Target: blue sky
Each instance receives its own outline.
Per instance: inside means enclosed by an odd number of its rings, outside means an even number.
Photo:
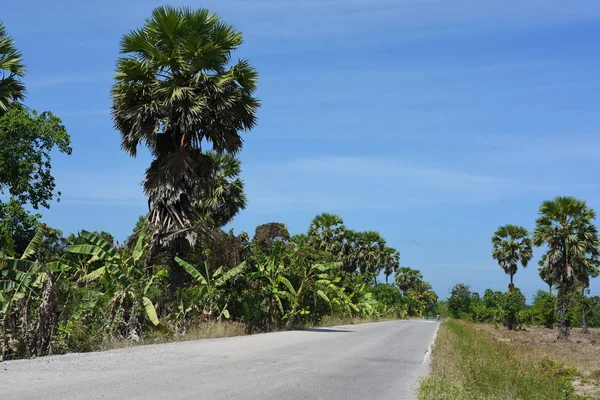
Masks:
[[[488,287],[505,291],[508,279],[490,257],[490,237],[500,224],[513,223],[532,229],[540,202],[558,195],[575,195],[600,212],[598,176],[600,157],[600,55],[597,44],[600,33],[600,3],[596,0],[553,1],[475,0],[220,0],[169,4],[209,8],[244,32],[245,43],[236,55],[250,59],[261,75],[258,95],[262,102],[257,128],[247,134],[241,157],[250,205],[231,225],[235,230],[252,232],[258,223],[284,221],[293,234],[305,231],[312,216],[324,211],[341,214],[347,226],[360,230],[379,230],[402,255],[402,264],[419,269],[443,298],[454,283],[464,282],[481,292]],[[156,1],[106,0],[101,2],[25,0],[3,4],[1,18],[25,55],[29,106],[41,110],[50,110],[62,118],[73,140],[72,156],[55,155],[52,163],[62,201],[43,213],[45,222],[68,233],[82,229],[110,231],[120,240],[127,236],[139,215],[146,212],[147,204],[139,185],[150,159],[146,153],[133,160],[120,150],[120,138],[111,123],[109,93],[121,35],[140,26],[155,6],[164,4]],[[517,273],[514,281],[528,296],[545,286],[536,273],[540,249],[530,267]],[[600,293],[598,278],[592,284],[592,292]]]

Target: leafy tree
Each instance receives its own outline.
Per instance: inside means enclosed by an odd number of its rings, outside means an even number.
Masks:
[[[210,158],[212,166],[211,183],[209,187],[202,191],[196,205],[201,216],[208,218],[212,225],[218,228],[225,226],[242,210],[246,208],[247,200],[245,193],[243,181],[239,177],[241,170],[241,164],[239,160],[230,154],[221,154],[211,151],[205,154]]]
[[[503,300],[504,294],[500,291],[494,291],[491,289],[486,289],[483,296],[482,300],[485,307],[492,309],[500,307]]]
[[[25,87],[20,79],[24,76],[25,71],[25,67],[23,63],[21,53],[17,50],[14,39],[10,37],[4,25],[0,21],[0,116],[6,112],[10,107],[12,102],[19,101],[24,99]]]
[[[419,270],[414,270],[408,267],[400,267],[395,274],[395,280],[396,284],[403,293],[407,295],[409,290],[416,287],[423,279],[422,275]]]
[[[123,150],[136,157],[138,145],[145,143],[154,158],[146,173],[143,187],[149,198],[150,211],[148,217],[150,228],[154,230],[153,246],[160,248],[172,247],[174,254],[183,249],[185,237],[188,244],[195,244],[196,236],[192,229],[199,218],[198,211],[193,204],[209,186],[213,169],[211,157],[203,153],[202,144],[207,142],[219,154],[234,154],[242,148],[241,132],[249,130],[255,125],[259,102],[252,96],[257,86],[257,73],[245,59],[230,66],[232,54],[242,43],[242,34],[233,27],[222,22],[218,16],[205,9],[158,7],[140,30],[134,30],[122,37],[120,49],[122,56],[117,62],[116,81],[112,89],[112,116],[116,127],[121,133]],[[172,282],[178,285],[180,277]]]
[[[564,339],[569,336],[568,321],[568,296],[573,289],[577,281],[589,271],[590,263],[599,256],[599,241],[597,229],[593,223],[596,216],[594,210],[589,208],[585,202],[572,197],[558,197],[553,200],[542,202],[533,237],[533,243],[537,246],[545,245],[549,248],[546,254],[545,264],[551,272],[552,280],[558,288],[557,301],[557,308],[559,328],[559,338]]]
[[[18,104],[13,104],[4,115],[0,116],[0,172],[0,194],[7,192],[11,196],[23,204],[28,202],[35,210],[40,206],[48,208],[50,202],[56,195],[60,196],[60,192],[55,192],[56,185],[51,172],[51,151],[55,149],[66,154],[71,154],[70,138],[59,118],[48,112],[38,113]]]
[[[462,283],[457,284],[451,289],[450,296],[448,299],[448,309],[450,313],[453,317],[458,318],[464,313],[469,313],[471,310],[471,303],[473,294],[470,289],[470,286]]]
[[[403,301],[403,294],[396,286],[387,284],[378,284],[373,291],[374,296],[377,301],[385,310],[400,311],[401,308],[404,312]]]
[[[520,312],[526,307],[526,298],[519,289],[514,287],[510,290],[504,295],[502,305],[502,315],[504,324],[510,331],[521,324],[520,316]]]
[[[529,236],[529,232],[523,227],[509,224],[499,227],[492,238],[492,243],[493,247],[492,254],[493,258],[498,261],[499,265],[510,277],[509,291],[514,287],[513,278],[517,271],[519,263],[525,268],[533,256],[531,240]]]
[[[263,224],[256,227],[254,236],[252,242],[260,248],[263,252],[270,253],[274,248],[277,243],[287,244],[290,239],[290,235],[285,224],[274,222]]]
[[[38,214],[32,214],[23,208],[21,203],[14,199],[10,199],[7,203],[0,202],[0,248],[6,253],[13,256],[22,254],[27,246],[33,238],[40,225],[39,219],[42,217]]]
[[[552,328],[556,320],[556,306],[555,308],[556,298],[552,294],[540,290],[534,295],[532,305],[532,312],[534,323],[543,325],[548,328]]]

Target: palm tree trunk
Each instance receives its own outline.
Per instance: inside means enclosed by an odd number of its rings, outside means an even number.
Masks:
[[[181,238],[177,238],[179,239],[175,239],[171,249],[171,254],[169,266],[169,272],[171,287],[170,289],[172,298],[175,296],[176,289],[182,286],[186,279],[186,274],[182,267],[174,260],[176,256],[182,257],[185,247],[183,243]]]
[[[552,295],[552,284],[549,284],[549,294]]]
[[[557,309],[559,328],[559,334],[558,339],[567,339],[569,335],[569,332],[567,320],[567,308],[568,298],[567,298],[569,291],[567,285],[564,284],[558,287],[557,302]]]
[[[515,274],[511,273],[510,274],[510,281],[509,285],[508,290],[511,291],[514,289],[513,279],[513,275]]]
[[[585,334],[590,334],[586,318],[585,302],[582,307],[582,323],[583,333]],[[586,300],[584,298],[585,292],[585,288],[582,288],[582,293],[581,291],[582,299],[582,300]]]

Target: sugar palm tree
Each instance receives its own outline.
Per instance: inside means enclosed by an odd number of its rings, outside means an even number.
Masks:
[[[254,127],[259,103],[253,96],[257,86],[257,72],[245,59],[230,64],[232,53],[243,43],[242,34],[232,26],[226,24],[215,14],[203,9],[160,7],[154,10],[141,29],[134,30],[123,36],[120,46],[122,56],[118,59],[115,82],[112,89],[112,115],[115,126],[121,132],[123,150],[136,157],[138,145],[145,144],[154,158],[146,172],[143,188],[149,199],[149,227],[154,233],[151,247],[161,249],[170,248],[175,253],[187,243],[194,244],[196,238],[192,229],[199,218],[198,210],[193,203],[210,184],[213,160],[203,152],[203,144],[208,145],[218,153],[236,154],[242,147],[241,133]]]
[[[573,290],[575,284],[589,274],[590,260],[596,259],[599,254],[599,243],[598,232],[593,222],[596,216],[594,210],[589,208],[585,202],[572,197],[558,197],[553,200],[542,202],[533,236],[533,244],[537,246],[548,246],[544,264],[551,272],[552,280],[558,288],[557,299],[557,305],[559,328],[559,338],[563,339],[569,336],[567,309],[569,293]]]
[[[423,310],[424,308],[434,304],[437,301],[438,297],[432,289],[432,287],[430,283],[422,281],[418,281],[412,288],[408,290],[408,295],[416,300],[419,305],[419,315],[423,316]]]
[[[407,295],[409,290],[417,286],[424,279],[420,271],[412,269],[408,267],[400,267],[396,272],[395,276],[395,280],[396,284],[403,293]]]
[[[232,221],[239,211],[245,209],[247,202],[247,198],[244,192],[244,183],[239,177],[241,170],[241,164],[239,160],[233,156],[225,153],[221,154],[211,151],[205,154],[210,158],[212,166],[211,181],[211,185],[202,192],[195,204],[201,215],[208,217],[214,226],[218,228],[222,227]]]
[[[345,229],[342,218],[338,215],[327,213],[323,213],[318,215],[311,221],[308,232],[309,237],[316,242],[316,247],[327,252],[338,253],[341,249],[341,239]]]
[[[499,227],[492,238],[492,242],[493,248],[492,253],[492,257],[497,260],[499,265],[510,277],[509,290],[514,289],[513,278],[517,271],[519,263],[525,268],[533,256],[531,240],[529,236],[529,232],[523,227],[509,224]]]
[[[10,37],[4,25],[0,21],[0,115],[7,111],[11,102],[15,101],[24,100],[25,88],[20,79],[24,76],[25,70],[21,54],[16,48],[14,39]]]
[[[545,265],[545,261],[547,257],[548,256],[544,255],[538,264],[541,268],[538,268],[538,273],[541,279],[548,285],[549,289],[549,294],[552,294],[552,288],[554,284],[552,276],[552,272],[549,267]]]
[[[384,261],[384,272],[386,281],[386,285],[388,283],[388,279],[391,274],[396,272],[400,267],[400,252],[393,248],[389,247],[385,248]]]

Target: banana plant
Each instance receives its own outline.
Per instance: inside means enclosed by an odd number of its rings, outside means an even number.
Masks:
[[[218,303],[221,303],[222,289],[231,279],[242,273],[245,267],[245,261],[226,272],[223,271],[223,267],[219,267],[211,276],[209,268],[208,257],[210,253],[207,249],[204,254],[206,259],[203,263],[204,269],[204,275],[193,266],[177,256],[175,260],[193,279],[200,291],[200,296],[203,308],[202,313],[207,320],[211,320],[215,314],[217,322],[224,318],[229,319],[230,315],[227,302],[222,306]]]
[[[27,316],[31,298],[41,298],[37,318],[35,333],[35,344],[34,355],[44,355],[48,353],[54,326],[52,269],[44,265],[38,260],[33,260],[38,250],[47,229],[45,225],[41,225],[20,258],[7,257],[3,255],[0,259],[0,315],[2,319],[2,359],[5,359],[9,351],[9,327],[17,324],[14,320],[15,314],[20,310],[21,318],[21,327],[24,331],[29,330]]]
[[[336,262],[321,264],[314,264],[302,268],[302,274],[297,291],[292,287],[290,292],[295,298],[291,305],[291,309],[283,316],[287,321],[288,327],[292,326],[297,316],[306,316],[310,314],[310,306],[304,304],[304,299],[307,293],[312,294],[316,304],[316,298],[319,297],[329,305],[332,303],[331,296],[338,297],[341,289],[337,284],[342,278],[333,276],[332,272],[336,271],[341,267],[342,263]]]
[[[283,263],[281,255],[282,249],[282,242],[276,242],[270,256],[267,257],[259,247],[255,248],[257,255],[256,271],[247,275],[248,279],[262,282],[261,288],[263,296],[266,301],[267,315],[267,330],[270,330],[277,326],[277,313],[279,312],[282,317],[285,315],[283,300],[287,300],[293,307],[297,304],[297,293],[286,276],[287,268]]]
[[[87,262],[88,265],[96,265],[99,261],[101,266],[93,270],[80,278],[80,283],[87,283],[99,280],[106,288],[105,294],[111,297],[107,323],[109,327],[113,327],[124,312],[129,311],[130,316],[129,329],[133,329],[132,325],[135,308],[141,301],[145,317],[155,326],[160,323],[154,304],[146,295],[155,278],[153,276],[142,289],[136,284],[145,277],[141,265],[141,259],[148,246],[145,242],[145,232],[141,233],[132,252],[127,247],[120,252],[110,243],[97,234],[83,230],[80,234],[88,243],[70,246],[67,250],[71,253],[90,256]]]

